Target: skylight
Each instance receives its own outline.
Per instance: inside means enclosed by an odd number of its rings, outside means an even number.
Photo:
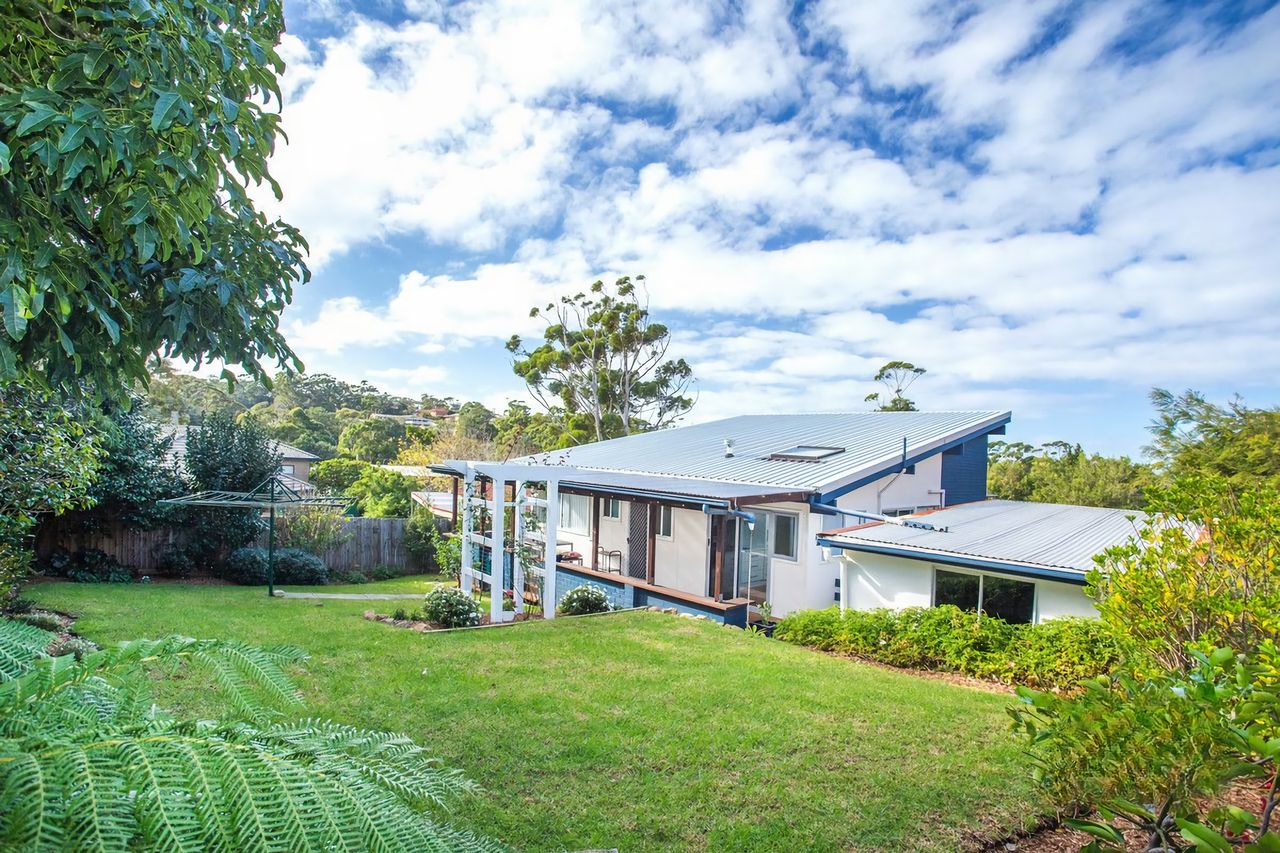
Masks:
[[[836,447],[800,445],[771,454],[769,458],[773,460],[786,461],[795,461],[816,462],[843,452],[846,448]]]

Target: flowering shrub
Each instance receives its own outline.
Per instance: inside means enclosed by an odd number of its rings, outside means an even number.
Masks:
[[[438,586],[427,594],[424,602],[423,613],[427,621],[449,628],[467,627],[479,624],[480,618],[479,605],[469,593],[457,587],[447,586]]]
[[[579,615],[608,612],[613,609],[604,590],[598,586],[590,584],[584,584],[573,589],[564,595],[557,610],[562,615]]]

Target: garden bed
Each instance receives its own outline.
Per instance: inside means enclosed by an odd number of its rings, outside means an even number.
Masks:
[[[512,621],[497,623],[492,623],[490,615],[486,613],[481,615],[479,623],[475,625],[458,627],[451,627],[423,620],[409,619],[399,619],[391,615],[381,614],[371,610],[367,610],[362,614],[364,619],[379,622],[422,633],[441,631],[455,631],[489,627],[502,627],[542,619],[541,614],[517,613]]]

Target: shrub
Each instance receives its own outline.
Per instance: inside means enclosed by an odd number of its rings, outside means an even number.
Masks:
[[[159,561],[158,572],[161,576],[182,579],[186,579],[195,575],[197,570],[196,561],[185,547],[177,545],[169,545],[161,556]]]
[[[371,579],[377,581],[389,580],[399,576],[400,572],[396,567],[384,564],[380,564],[373,567],[369,574]]]
[[[933,608],[909,608],[902,610],[848,610],[842,615],[837,608],[796,612],[783,619],[774,632],[775,638],[821,650],[855,655],[896,666],[955,672],[977,677],[1048,688],[1073,687],[1080,679],[1108,673],[1120,662],[1119,648],[1107,626],[1099,621],[1081,618],[1051,620],[1035,625],[1012,625],[993,617],[947,605]]]
[[[425,598],[423,612],[427,621],[449,628],[473,626],[479,624],[480,616],[479,605],[469,593],[456,587],[448,586],[438,586],[430,591]]]
[[[284,517],[279,532],[281,545],[319,555],[323,555],[333,548],[347,541],[350,537],[341,513],[331,508],[319,506],[304,506],[292,510]]]
[[[20,614],[29,612],[34,608],[35,602],[29,598],[21,597],[13,597],[4,608],[6,613],[15,614]]]
[[[275,553],[275,581],[282,584],[315,585],[326,584],[329,580],[329,570],[321,559],[313,554],[297,548],[284,548]]]
[[[457,580],[460,576],[461,556],[461,539],[458,535],[448,536],[443,535],[433,526],[429,532],[434,555],[434,567],[441,574],[448,578]]]
[[[338,570],[331,574],[331,582],[343,584],[364,584],[369,582],[369,577],[357,570],[352,569],[350,570]]]
[[[253,547],[243,547],[232,551],[224,561],[221,574],[223,578],[233,583],[244,585],[265,585],[267,581],[267,553],[265,549]]]
[[[399,621],[405,621],[408,617],[406,611],[402,608],[396,608],[392,614],[392,618]]]
[[[416,510],[404,526],[402,538],[402,545],[416,567],[420,569],[431,569],[435,564],[436,552],[435,541],[437,530],[434,516],[429,512]]]
[[[605,590],[595,584],[585,584],[569,590],[563,597],[556,611],[563,615],[579,615],[608,612],[612,609]]]
[[[81,549],[72,556],[66,568],[66,576],[75,583],[126,583],[133,581],[133,571],[131,567],[125,566],[113,557],[100,549]]]

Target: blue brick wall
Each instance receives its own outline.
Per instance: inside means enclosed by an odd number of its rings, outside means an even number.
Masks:
[[[566,569],[558,568],[556,575],[556,606],[559,606],[565,594],[576,587],[586,585],[595,586],[605,591],[607,598],[614,609],[625,609],[637,606],[634,602],[634,588],[623,584],[617,584],[592,577],[583,576]]]
[[[946,492],[946,501],[948,505],[984,500],[987,493],[987,436],[983,435],[968,441],[942,454],[941,486]]]

